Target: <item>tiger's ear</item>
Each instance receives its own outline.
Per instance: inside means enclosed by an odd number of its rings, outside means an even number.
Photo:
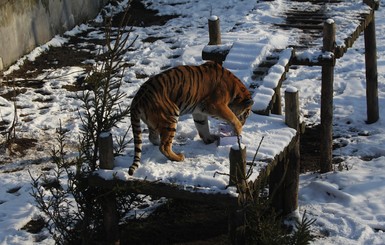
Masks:
[[[253,105],[254,101],[251,99],[247,99],[243,101],[242,104],[246,107]]]

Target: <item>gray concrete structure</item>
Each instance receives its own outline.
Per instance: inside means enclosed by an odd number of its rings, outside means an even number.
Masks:
[[[95,17],[99,11],[109,0],[0,0],[0,71],[8,67],[23,55],[29,52],[38,46],[50,40],[54,35],[59,34],[71,29],[77,24],[84,22]]]

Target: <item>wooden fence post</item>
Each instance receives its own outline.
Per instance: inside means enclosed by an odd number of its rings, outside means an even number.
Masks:
[[[282,159],[279,159],[276,165],[271,172],[269,178],[269,192],[272,205],[277,212],[282,212],[282,215],[290,214],[298,208],[298,194],[299,182],[300,160],[300,153],[299,149],[300,145],[299,106],[298,92],[296,88],[288,87],[285,92],[285,123],[290,127],[298,131],[297,132],[293,142],[288,147],[287,152],[283,153]]]
[[[321,136],[320,159],[320,172],[323,173],[328,172],[332,170],[332,137],[333,131],[332,127],[333,119],[333,93],[334,71],[334,61],[333,65],[327,64],[322,65],[322,77],[321,100]],[[335,44],[335,37],[336,29],[334,21],[331,18],[325,21],[323,29],[323,52],[334,52]],[[334,53],[333,58],[334,60]]]
[[[118,214],[116,200],[115,192],[108,188],[106,194],[102,198],[102,202],[103,216],[104,226],[106,234],[106,240],[107,244],[119,245],[120,243],[119,237]],[[111,133],[107,132],[102,132],[99,137],[99,163],[100,169],[113,169],[114,165],[113,146],[113,142]]]
[[[277,86],[275,89],[275,94],[276,94],[274,103],[273,104],[271,112],[272,114],[281,115],[282,115],[281,97],[281,90],[280,86]]]
[[[229,186],[242,185],[243,187],[243,182],[247,180],[245,180],[246,172],[246,146],[241,145],[241,149],[240,150],[238,144],[231,147],[229,155],[230,165],[230,175]]]
[[[365,51],[365,55],[366,77],[366,89],[367,111],[367,123],[373,123],[379,120],[379,115],[378,89],[377,55],[376,41],[375,26],[375,12],[373,11],[372,19],[368,26],[364,29]]]
[[[283,186],[284,184],[283,203],[284,201],[283,212],[285,214],[290,214],[298,208],[298,196],[299,184],[300,162],[300,132],[299,107],[299,97],[297,89],[293,88],[287,88],[285,92],[285,123],[290,127],[297,130],[297,132],[294,144],[290,150],[289,148],[288,159],[288,164],[286,173]]]
[[[220,25],[220,21],[218,17],[214,15],[213,15],[209,18],[208,22],[209,32],[209,45],[217,45],[221,44],[221,38]]]
[[[99,137],[99,165],[101,169],[113,169],[114,165],[113,146],[112,134],[108,132],[102,132]]]
[[[239,195],[244,195],[246,190],[245,189],[247,180],[245,179],[246,175],[246,146],[241,145],[241,147],[237,144],[231,147],[229,155],[230,165],[230,173],[229,186],[237,186]],[[245,244],[245,240],[244,233],[240,232],[239,227],[243,225],[244,218],[243,210],[240,210],[235,207],[229,211],[229,234],[232,245],[233,244],[241,245],[239,244]]]

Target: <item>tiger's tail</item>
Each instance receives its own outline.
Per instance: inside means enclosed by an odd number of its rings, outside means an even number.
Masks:
[[[139,166],[142,152],[142,133],[140,123],[140,113],[133,113],[132,111],[131,116],[131,124],[133,132],[134,140],[134,159],[132,164],[129,169],[129,175],[132,175]]]

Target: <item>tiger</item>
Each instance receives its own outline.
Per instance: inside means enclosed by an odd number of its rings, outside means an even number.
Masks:
[[[134,157],[133,162],[129,169],[129,176],[133,174],[140,164],[142,148],[142,134],[140,120],[147,124],[149,133],[149,139],[152,144],[159,146],[159,150],[164,156],[173,161],[184,161],[184,155],[180,153],[175,153],[172,149],[173,139],[176,133],[178,119],[181,115],[188,114],[192,114],[195,126],[201,139],[207,144],[212,143],[218,139],[217,135],[210,134],[209,130],[208,117],[209,116],[223,120],[232,125],[236,134],[240,135],[242,131],[242,127],[250,113],[253,102],[250,92],[241,81],[231,72],[218,63],[210,61],[198,66],[183,65],[168,69],[150,78],[141,86],[132,100],[131,107],[131,124],[134,140]]]

